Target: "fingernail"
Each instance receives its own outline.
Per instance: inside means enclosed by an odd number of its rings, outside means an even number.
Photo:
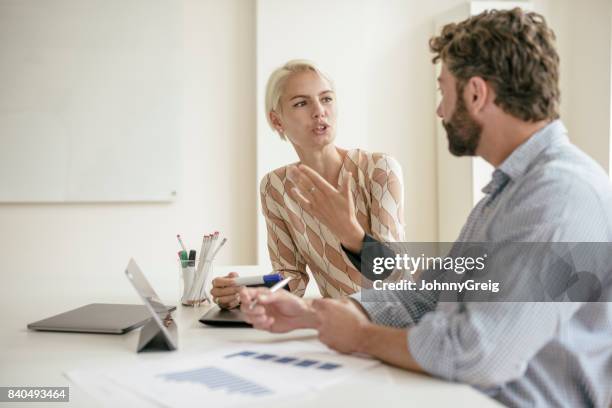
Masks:
[[[259,297],[259,301],[266,301],[268,297],[267,295],[260,295]]]

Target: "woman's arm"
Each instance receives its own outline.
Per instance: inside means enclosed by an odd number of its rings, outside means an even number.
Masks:
[[[306,263],[298,251],[290,233],[289,228],[278,210],[278,206],[284,204],[277,201],[282,200],[283,193],[275,189],[271,182],[271,177],[275,177],[272,172],[262,179],[260,186],[261,205],[267,228],[267,244],[271,262],[275,272],[279,272],[285,277],[290,276],[294,278],[289,284],[289,290],[298,296],[303,296],[307,285],[309,281],[309,277],[306,271]]]
[[[403,176],[401,167],[397,161],[393,157],[382,154],[372,154],[372,162],[368,167],[368,173],[366,176],[370,178],[370,190],[371,206],[370,210],[372,235],[376,240],[386,242],[400,242],[405,239],[404,212],[404,199]]]

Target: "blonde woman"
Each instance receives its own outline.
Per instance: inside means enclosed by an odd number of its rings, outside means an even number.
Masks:
[[[264,176],[260,183],[261,205],[266,222],[269,254],[274,271],[293,278],[288,287],[294,294],[302,296],[309,281],[307,267],[311,271],[322,296],[336,298],[359,291],[363,277],[347,257],[342,246],[350,251],[353,242],[360,241],[366,233],[380,241],[402,241],[404,237],[402,171],[396,160],[385,154],[369,153],[360,149],[346,150],[335,145],[337,114],[336,95],[332,81],[311,62],[302,60],[292,60],[274,71],[268,80],[265,104],[268,124],[284,140],[289,140],[296,152],[300,161],[272,171]],[[345,220],[322,221],[307,209],[316,205],[318,194],[313,186],[299,197],[295,186],[299,181],[295,166],[322,178],[322,187],[336,192],[334,205],[343,206],[356,215]],[[232,281],[239,275],[232,271],[228,276],[214,279],[211,293],[215,302],[223,307],[231,308],[239,305],[238,288]],[[348,228],[351,219],[356,219],[359,225]],[[362,231],[360,236],[355,236],[354,230]]]

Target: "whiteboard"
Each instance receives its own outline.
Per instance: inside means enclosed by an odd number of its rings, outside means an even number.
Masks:
[[[96,0],[59,0],[37,1],[1,0],[0,5],[0,197],[0,202],[75,202],[172,201],[177,193],[182,92],[180,69],[182,36],[180,3],[160,0],[128,0],[118,1]]]

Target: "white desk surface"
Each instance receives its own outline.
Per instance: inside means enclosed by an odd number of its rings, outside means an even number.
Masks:
[[[27,297],[16,287],[5,288],[0,304],[3,314],[0,338],[0,386],[70,386],[70,403],[53,403],[52,406],[89,407],[97,405],[91,397],[64,377],[63,372],[80,368],[102,368],[132,362],[159,360],[199,353],[229,342],[268,342],[286,338],[316,339],[316,331],[304,330],[282,335],[277,335],[246,328],[222,328],[206,327],[197,321],[207,307],[197,309],[179,306],[174,314],[179,334],[179,350],[171,352],[135,353],[140,330],[135,330],[124,335],[111,335],[41,332],[27,331],[26,324],[90,303],[98,302],[119,303],[141,303],[126,278],[124,287],[119,290],[105,286],[103,282],[76,289],[63,287],[58,291],[60,285],[40,282],[37,288],[30,288]],[[361,377],[326,389],[318,394],[291,401],[289,405],[297,407],[317,406],[384,407],[425,405],[429,407],[500,406],[469,386],[451,383],[383,365],[366,373]],[[162,299],[169,304],[177,304],[178,290],[176,286],[169,288],[156,288]],[[217,267],[218,275],[230,270],[238,271],[243,275],[260,272],[260,267]],[[17,407],[41,407],[40,403],[21,403],[12,404]],[[316,287],[306,293],[316,294]],[[1,403],[5,407],[11,404]]]

